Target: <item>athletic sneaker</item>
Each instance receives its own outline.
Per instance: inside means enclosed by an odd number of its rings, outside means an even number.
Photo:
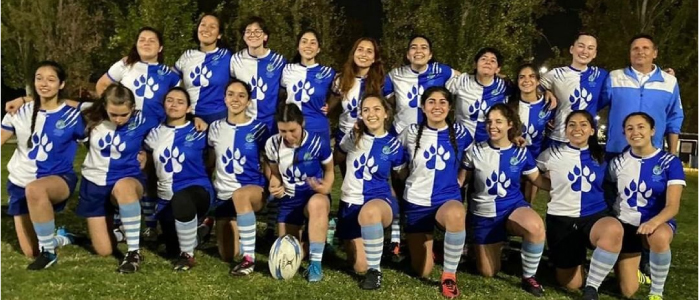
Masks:
[[[320,262],[310,262],[309,267],[306,271],[306,276],[308,281],[311,282],[317,282],[322,280],[323,276],[322,268]]]
[[[77,237],[76,235],[68,231],[65,227],[62,226],[57,229],[56,234],[58,236],[60,236],[68,239],[69,243],[70,244],[74,244]]]
[[[243,257],[242,261],[238,264],[232,267],[229,273],[232,276],[244,276],[248,275],[254,271],[255,264],[250,257],[246,255],[246,256]]]
[[[532,294],[537,297],[539,297],[543,296],[544,292],[544,290],[542,286],[538,283],[534,276],[527,278],[522,278],[521,285],[524,290]]]
[[[27,270],[40,270],[48,268],[57,262],[57,256],[55,253],[51,253],[47,251],[43,251],[42,247],[42,251],[32,263],[27,266]]]
[[[579,299],[584,300],[597,300],[599,299],[598,290],[591,286],[587,286],[582,289],[582,297]]]
[[[360,287],[365,290],[372,290],[379,289],[381,286],[382,276],[382,272],[376,269],[371,268],[367,272],[364,279],[361,284]]]
[[[159,239],[158,238],[157,228],[147,227],[141,234],[141,236],[145,242],[155,242]]]
[[[179,256],[174,265],[173,271],[187,271],[194,267],[196,264],[195,258],[189,255],[189,254],[185,252],[181,252]]]
[[[117,272],[122,273],[133,273],[139,270],[141,261],[142,262],[143,258],[138,249],[133,251],[129,251],[117,269]]]
[[[202,223],[197,227],[197,246],[199,246],[205,244],[209,239],[211,235],[212,229],[214,225],[214,219],[210,217],[206,217]]]
[[[115,228],[114,227],[113,232],[114,236],[117,243],[121,243],[126,242],[125,234],[122,226],[120,226]]]
[[[637,276],[639,284],[646,285],[652,284],[651,283],[651,277],[642,272],[643,271],[638,270],[637,272]]]
[[[451,299],[458,297],[460,294],[460,292],[458,288],[455,280],[450,278],[447,278],[441,281],[441,292],[444,297]]]
[[[663,297],[660,295],[655,295],[653,294],[648,296],[648,300],[663,300]]]

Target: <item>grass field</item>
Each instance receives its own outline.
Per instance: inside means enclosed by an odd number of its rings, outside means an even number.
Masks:
[[[114,271],[119,261],[114,257],[103,258],[92,254],[88,246],[69,246],[58,250],[60,262],[50,269],[39,272],[32,272],[24,270],[31,260],[22,255],[17,242],[12,217],[7,215],[7,194],[3,184],[2,193],[3,207],[0,250],[2,286],[1,295],[4,299],[237,299],[442,299],[437,283],[442,266],[437,266],[429,280],[422,280],[411,275],[406,260],[397,264],[385,261],[383,287],[377,291],[365,291],[358,288],[359,279],[343,261],[344,253],[338,250],[335,257],[326,253],[324,260],[324,278],[322,282],[310,284],[298,275],[291,280],[283,282],[275,280],[269,275],[266,262],[268,248],[259,245],[257,271],[246,278],[233,278],[227,275],[229,264],[220,260],[214,244],[209,243],[195,253],[199,265],[188,272],[178,273],[171,271],[171,261],[159,255],[164,249],[143,249],[145,260],[139,273],[125,276]],[[697,299],[697,172],[687,175],[688,186],[683,193],[681,211],[677,218],[679,230],[672,244],[673,256],[672,266],[665,290],[665,299]],[[458,281],[462,294],[461,299],[525,299],[533,298],[519,288],[520,263],[517,252],[504,265],[505,270],[492,279],[486,279],[476,275],[472,264],[466,264],[459,267]],[[546,289],[546,299],[576,299],[580,292],[569,292],[555,287],[551,270],[543,260],[537,276]],[[75,216],[74,211],[78,196],[74,193],[65,211],[57,216],[56,225],[64,225],[73,232],[86,234],[85,221]],[[613,278],[601,286],[602,299],[615,299],[619,295]],[[2,146],[2,184],[8,180],[6,166],[14,149],[13,145]],[[644,285],[635,298],[644,299],[649,287]],[[78,170],[85,153],[81,150],[74,169]],[[336,182],[334,196],[336,209],[340,182]],[[544,204],[540,198],[536,206],[539,212],[543,212]],[[118,246],[125,252],[125,243]],[[258,245],[263,243],[258,237]]]

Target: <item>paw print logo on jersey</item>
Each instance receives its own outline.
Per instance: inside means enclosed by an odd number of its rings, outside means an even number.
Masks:
[[[378,168],[373,157],[369,156],[369,159],[364,153],[360,157],[354,160],[353,164],[356,170],[354,174],[357,179],[368,181],[373,178],[373,174],[377,172]]]
[[[53,143],[48,140],[48,136],[42,133],[40,137],[36,132],[32,136],[32,147],[28,154],[28,157],[33,160],[40,161],[45,161],[48,157],[48,153],[53,149]]]
[[[417,86],[413,86],[410,91],[408,91],[407,95],[406,95],[409,101],[408,103],[409,107],[413,108],[417,108],[418,106],[420,96],[423,94],[424,90],[423,86],[418,85]]]
[[[285,172],[283,176],[287,178],[287,182],[290,184],[299,186],[304,184],[306,180],[307,176],[306,174],[301,172],[298,168],[299,167],[289,167]]]
[[[499,176],[496,172],[492,172],[491,176],[486,179],[486,187],[488,190],[488,194],[493,195],[497,195],[500,197],[505,197],[507,194],[507,189],[510,186],[511,182],[504,172],[501,172]]]
[[[531,140],[535,139],[538,135],[539,133],[533,125],[534,124],[530,124],[526,129],[526,135],[527,141],[530,145],[531,144]]]
[[[221,158],[222,163],[225,165],[224,170],[229,174],[234,174],[239,175],[244,172],[244,166],[247,160],[245,156],[241,155],[240,151],[237,148],[235,151],[231,151],[229,147]]]
[[[185,159],[185,155],[183,151],[182,153],[177,146],[173,149],[171,149],[168,146],[159,157],[160,162],[164,164],[164,170],[168,173],[179,173],[182,169],[182,165]]]
[[[487,108],[487,104],[485,100],[479,99],[477,99],[473,104],[468,107],[468,113],[471,121],[478,121],[481,116],[485,116]]]
[[[251,99],[261,101],[265,99],[265,93],[267,90],[267,85],[263,80],[262,78],[258,78],[255,76],[253,76],[250,82],[251,88],[252,90]]]
[[[582,170],[577,166],[575,166],[572,171],[568,173],[568,180],[572,183],[571,188],[572,186],[573,191],[580,192],[580,191],[585,192],[589,192],[592,187],[592,182],[594,182],[596,178],[596,174],[593,172],[586,166],[583,167]]]
[[[349,112],[351,117],[356,119],[358,116],[358,110],[357,108],[358,102],[355,96],[351,100],[347,101],[347,103],[345,107]]]
[[[310,81],[302,80],[292,86],[292,91],[294,95],[294,101],[305,103],[309,101],[311,96],[314,94],[315,90],[311,85]]]
[[[637,184],[633,179],[625,189],[624,187],[624,195],[629,206],[630,207],[645,207],[647,204],[647,200],[652,194],[652,189],[648,187],[644,181]]]
[[[426,167],[429,169],[444,170],[446,166],[446,162],[450,159],[451,155],[449,151],[444,149],[441,145],[436,148],[433,145],[424,151],[423,155],[425,159],[427,159]]]
[[[210,70],[205,66],[201,67],[198,66],[194,68],[194,69],[189,75],[190,79],[192,79],[192,83],[194,86],[203,87],[207,87],[209,84],[209,80],[212,76],[212,71]]]
[[[143,98],[149,99],[153,98],[155,92],[157,92],[159,88],[159,84],[155,83],[155,80],[151,77],[147,77],[141,74],[133,83],[135,90],[135,94],[140,97],[145,97]]]
[[[117,134],[111,132],[98,140],[98,147],[102,156],[105,157],[109,157],[112,159],[119,159],[121,156],[121,152],[125,151],[126,145],[125,141],[121,141],[121,137]]]
[[[592,100],[592,94],[588,92],[585,88],[576,88],[573,93],[569,98],[570,103],[574,110],[585,109]]]

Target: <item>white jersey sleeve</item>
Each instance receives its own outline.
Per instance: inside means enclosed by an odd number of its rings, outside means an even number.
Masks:
[[[124,77],[128,70],[125,59],[121,59],[115,63],[111,66],[107,73],[107,76],[114,82],[120,82]]]

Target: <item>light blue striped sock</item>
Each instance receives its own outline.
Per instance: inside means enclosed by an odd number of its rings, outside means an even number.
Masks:
[[[394,243],[400,243],[400,217],[401,216],[397,215],[393,218],[391,226],[391,242]]]
[[[56,242],[54,234],[55,226],[55,220],[53,219],[46,222],[39,223],[37,222],[33,222],[33,226],[37,236],[40,251],[46,251],[50,253],[55,254]]]
[[[535,276],[537,271],[540,260],[543,253],[544,247],[544,242],[535,244],[527,241],[523,241],[521,249],[521,257],[523,274],[523,278],[529,278]]]
[[[312,262],[316,262],[321,263],[324,250],[325,244],[324,242],[311,242],[309,247],[310,255],[310,261]]]
[[[380,270],[381,258],[383,254],[383,242],[384,238],[383,233],[383,228],[381,223],[375,223],[361,227],[361,234],[363,241],[364,248],[366,256],[368,267],[372,269]]]
[[[445,273],[455,273],[458,267],[459,262],[462,254],[466,236],[466,232],[467,231],[463,230],[458,232],[452,232],[446,231],[444,239],[444,256],[443,267]]]
[[[148,228],[157,228],[157,221],[155,218],[155,211],[157,200],[158,198],[145,196],[141,199],[142,213],[145,220],[145,223]]]
[[[587,279],[586,286],[590,286],[598,289],[602,282],[611,270],[615,264],[618,258],[619,253],[612,253],[598,247],[593,252]]]
[[[124,232],[126,239],[128,247],[128,251],[132,251],[139,250],[140,246],[141,214],[141,208],[138,200],[128,204],[119,204],[119,211],[125,232]]]
[[[662,296],[663,291],[665,282],[667,278],[671,263],[671,250],[662,253],[658,253],[651,251],[649,256],[651,273],[651,284],[650,295],[658,295]]]
[[[198,219],[196,214],[193,219],[186,222],[182,222],[175,219],[175,226],[181,252],[184,252],[192,256],[194,255],[194,249],[197,244],[197,231]]]
[[[242,251],[243,256],[248,256],[254,263],[255,259],[256,229],[256,218],[255,213],[253,211],[243,214],[237,214],[237,224],[239,232]]]

